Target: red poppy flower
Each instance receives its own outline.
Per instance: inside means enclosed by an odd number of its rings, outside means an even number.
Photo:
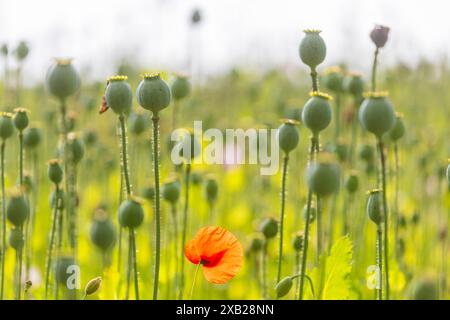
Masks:
[[[201,229],[193,239],[186,244],[184,251],[188,260],[194,264],[201,264],[204,275],[208,282],[219,284],[224,284],[235,276],[241,268],[243,263],[243,249],[241,244],[238,240],[232,233],[225,229],[217,226],[209,226]]]

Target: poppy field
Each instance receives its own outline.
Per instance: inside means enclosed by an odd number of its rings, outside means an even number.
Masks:
[[[287,299],[292,300],[362,300],[449,299],[450,280],[448,234],[450,207],[450,106],[450,70],[447,64],[420,63],[414,68],[399,64],[388,68],[384,64],[393,29],[379,25],[367,31],[366,44],[374,54],[360,58],[371,72],[362,73],[351,65],[330,65],[327,60],[326,30],[308,29],[298,33],[298,70],[273,69],[259,73],[237,68],[220,75],[198,78],[171,70],[141,70],[132,65],[117,65],[117,72],[98,81],[85,80],[74,59],[64,57],[52,60],[38,85],[23,86],[24,67],[33,48],[25,42],[1,45],[0,60],[3,71],[0,81],[0,168],[1,194],[0,243],[0,300],[82,299],[105,300]],[[191,24],[201,24],[201,11],[193,12]]]

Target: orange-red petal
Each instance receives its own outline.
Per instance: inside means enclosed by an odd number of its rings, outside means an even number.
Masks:
[[[243,263],[243,250],[242,246],[236,237],[229,231],[220,227],[215,226],[203,227],[192,240],[188,242],[185,248],[185,254],[188,260],[195,264],[202,263],[204,275],[207,280],[212,283],[221,284],[225,283],[234,277],[239,271]]]

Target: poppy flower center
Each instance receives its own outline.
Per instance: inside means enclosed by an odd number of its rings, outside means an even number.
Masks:
[[[223,250],[219,252],[209,256],[201,255],[201,259],[200,263],[205,267],[214,267],[219,264],[225,254],[226,250]]]

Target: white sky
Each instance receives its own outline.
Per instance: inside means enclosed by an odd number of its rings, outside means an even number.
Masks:
[[[28,82],[41,80],[53,56],[75,57],[77,66],[89,71],[91,76],[104,78],[110,75],[121,58],[126,57],[147,69],[166,68],[175,71],[185,71],[188,54],[189,34],[199,45],[202,69],[206,73],[221,72],[236,64],[254,69],[266,68],[274,65],[296,68],[302,67],[296,51],[304,28],[321,28],[328,47],[327,65],[343,61],[354,68],[366,70],[370,62],[370,55],[373,49],[367,34],[376,22],[392,27],[391,38],[383,56],[384,65],[402,61],[413,64],[422,56],[434,60],[450,54],[450,20],[448,15],[450,3],[442,0],[279,0],[50,0],[0,0],[0,43],[6,42],[12,45],[23,39],[29,42],[32,50],[25,66]],[[188,24],[192,8],[201,8],[204,17],[201,27],[193,33],[189,33]]]

